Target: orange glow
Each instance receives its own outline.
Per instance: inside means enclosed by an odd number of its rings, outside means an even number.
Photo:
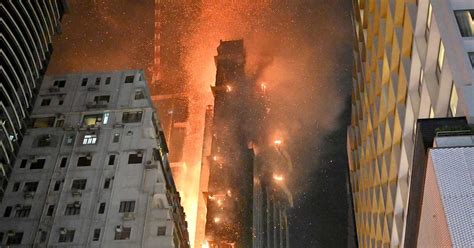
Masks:
[[[265,93],[266,91],[267,86],[266,85],[265,83],[262,83],[260,84],[262,92]]]
[[[202,248],[209,248],[209,245],[207,240],[204,240],[204,243],[202,244]]]
[[[273,180],[274,179],[277,181],[283,181],[284,179],[285,178],[281,175],[274,174],[273,176]]]

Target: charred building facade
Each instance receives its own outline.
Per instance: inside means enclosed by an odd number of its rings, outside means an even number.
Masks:
[[[266,132],[264,128],[266,119],[266,109],[264,91],[257,83],[246,76],[245,69],[246,58],[243,40],[221,41],[217,50],[218,54],[215,59],[217,69],[215,86],[211,88],[215,97],[212,127],[210,149],[203,154],[205,168],[203,177],[208,176],[208,184],[200,188],[207,201],[207,208],[205,236],[210,248],[242,247],[289,247],[288,232],[288,224],[286,214],[287,207],[291,205],[291,197],[283,181],[290,161],[279,140],[268,146]]]

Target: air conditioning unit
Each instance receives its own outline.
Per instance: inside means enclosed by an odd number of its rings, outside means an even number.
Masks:
[[[24,193],[24,197],[25,199],[29,198],[33,198],[34,196],[34,192],[30,191],[25,191]]]
[[[53,87],[49,87],[48,90],[50,92],[59,92],[60,89],[58,87],[54,86]]]
[[[72,196],[82,196],[82,192],[80,190],[75,189],[71,190],[71,192]]]
[[[11,237],[11,236],[15,236],[16,235],[16,231],[14,230],[9,230],[7,234],[7,235]]]
[[[143,157],[143,153],[140,151],[141,152],[137,152],[137,157]]]
[[[19,210],[17,209],[22,209],[22,205],[20,204],[17,204],[15,205],[15,209]]]
[[[68,234],[67,233],[68,230],[65,228],[60,228],[59,233],[60,231],[61,236],[62,235]]]
[[[76,208],[80,208],[81,204],[79,201],[75,201],[74,203],[74,207]]]
[[[122,219],[126,221],[129,220],[134,220],[135,218],[135,214],[130,212],[127,212],[123,214]]]
[[[155,162],[154,164],[151,160],[147,160],[145,163],[145,167],[146,169],[150,169],[157,168],[157,166]]]
[[[123,226],[121,225],[117,225],[115,229],[116,232],[122,232],[123,230]]]
[[[89,161],[90,160],[92,159],[92,155],[91,154],[87,154],[86,157]]]

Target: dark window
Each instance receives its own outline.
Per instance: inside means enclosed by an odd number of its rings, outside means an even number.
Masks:
[[[71,189],[74,190],[84,190],[86,187],[87,180],[85,179],[78,179],[73,181]]]
[[[24,206],[21,208],[17,209],[15,213],[15,217],[24,218],[28,217],[31,211],[31,206]]]
[[[7,206],[5,209],[3,216],[4,217],[10,217],[12,211],[12,207],[11,206]]]
[[[106,85],[110,84],[111,80],[111,77],[107,77],[105,83]]]
[[[53,189],[55,191],[59,191],[61,185],[61,181],[57,180],[59,181],[56,181]]]
[[[47,232],[45,231],[41,231],[40,238],[40,243],[42,243],[46,242],[47,236]]]
[[[143,155],[141,152],[139,152],[130,154],[129,153],[128,164],[137,164],[142,163]]]
[[[75,233],[75,230],[61,230],[58,242],[61,243],[66,243],[73,242]]]
[[[64,120],[62,119],[58,119],[56,122],[55,128],[56,127],[63,127],[64,125]]]
[[[66,167],[67,163],[67,159],[65,156],[63,159],[62,157],[60,164],[60,168],[62,168]]]
[[[42,98],[41,105],[42,106],[49,106],[51,102],[51,99],[47,98],[43,99]]]
[[[88,82],[88,78],[86,78],[82,79],[81,87],[82,86],[86,86]]]
[[[67,204],[65,212],[65,215],[69,216],[70,215],[78,215],[80,214],[80,210],[81,206],[80,202],[73,202],[75,203]]]
[[[130,239],[131,229],[132,228],[128,227],[117,226],[115,230],[115,235],[114,240],[126,240]]]
[[[36,192],[36,191],[38,187],[39,182],[27,182],[24,184],[23,191],[26,192]]]
[[[18,191],[20,186],[20,182],[15,182],[13,185],[12,192],[17,192]]]
[[[51,145],[51,135],[41,135],[38,139],[38,141],[37,146],[40,147],[47,147]]]
[[[27,160],[26,159],[22,159],[24,160],[21,160],[20,168],[25,168],[27,164]]]
[[[40,169],[44,168],[45,162],[47,160],[43,159],[37,159],[36,162],[31,163],[30,165],[30,169]]]
[[[128,76],[126,76],[125,81],[125,83],[133,83],[134,81],[134,76],[132,75]]]
[[[94,98],[94,102],[96,103],[100,103],[104,102],[109,103],[110,99],[110,95],[102,95],[98,96],[95,96]]]
[[[459,11],[454,11],[456,18],[462,37],[473,37],[474,35],[474,10],[457,10]]]
[[[99,214],[103,214],[105,211],[106,204],[107,203],[104,202],[100,203],[98,211]]]
[[[108,165],[114,165],[115,161],[115,155],[111,155],[109,156]]]
[[[116,133],[115,132],[113,139],[113,143],[118,143],[120,138],[120,134]]]
[[[36,118],[32,119],[32,127],[35,128],[43,128],[54,127],[55,119],[57,118],[53,117],[39,117],[41,118]]]
[[[165,236],[166,234],[166,226],[158,226],[157,232],[157,236]]]
[[[58,105],[63,105],[64,101],[63,100],[59,100]]]
[[[87,166],[91,166],[91,163],[92,157],[88,156],[82,156],[84,157],[79,157],[78,159],[77,166],[80,167]]]
[[[133,112],[124,112],[122,118],[122,122],[125,123],[133,123],[140,122],[142,118],[142,111],[135,111]]]
[[[104,182],[104,189],[106,189],[110,188],[111,180],[110,178],[106,178]]]
[[[135,91],[135,95],[134,99],[137,100],[143,99],[145,98],[143,90],[137,90]]]
[[[52,216],[54,212],[55,205],[49,205],[48,208],[46,216],[47,215],[48,216]]]
[[[100,85],[101,78],[99,76],[97,79],[96,77],[95,85]]]
[[[0,245],[3,241],[4,233],[2,232],[0,232]]]
[[[135,201],[121,201],[120,206],[119,213],[132,212],[134,212],[135,205]]]
[[[474,69],[474,52],[470,52],[468,53],[471,64]]]
[[[100,237],[100,234],[101,230],[99,229],[94,229],[93,237],[93,241],[99,241]]]
[[[21,244],[22,239],[23,235],[23,232],[16,232],[12,234],[14,235],[7,235],[8,237],[6,243],[6,245],[17,245]]]
[[[66,80],[56,80],[53,85],[59,88],[61,88],[65,87]]]

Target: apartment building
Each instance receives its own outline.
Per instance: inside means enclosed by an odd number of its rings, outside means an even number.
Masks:
[[[418,217],[411,219],[411,215],[420,216],[413,208],[412,194],[412,184],[425,177],[425,169],[414,177],[414,153],[417,136],[418,119],[428,119],[452,117],[465,117],[468,123],[474,123],[474,71],[474,45],[473,32],[474,2],[467,0],[381,0],[353,0],[353,20],[355,38],[354,51],[355,65],[352,86],[352,120],[348,130],[348,150],[351,184],[353,193],[358,240],[360,247],[411,247],[418,238],[408,229]]]
[[[176,190],[167,156],[168,148],[142,71],[121,71],[115,72],[72,74],[46,77],[42,84],[31,117],[28,130],[23,139],[0,210],[0,244],[26,247],[189,247],[187,228],[179,194]]]
[[[21,1],[13,0],[0,1],[0,25],[1,29],[0,40],[0,82],[0,202],[5,192],[16,156],[21,144],[26,127],[26,120],[32,108],[40,84],[47,67],[52,51],[52,37],[60,31],[60,22],[64,13],[67,9],[67,2],[63,0],[42,1],[30,0]]]

